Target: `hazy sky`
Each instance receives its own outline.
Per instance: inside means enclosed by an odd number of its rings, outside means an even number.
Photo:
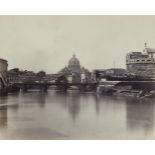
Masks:
[[[72,57],[73,53],[75,53],[79,59],[82,66],[91,70],[97,68],[101,69],[115,67],[120,67],[125,68],[125,57],[126,53],[133,50],[140,51],[144,48],[144,42],[147,42],[150,47],[155,47],[155,16],[0,16],[0,57],[8,60],[9,65],[9,69],[14,67],[18,67],[22,69],[32,70],[36,71],[43,70],[47,71],[49,73],[55,73],[68,64],[68,60]]]

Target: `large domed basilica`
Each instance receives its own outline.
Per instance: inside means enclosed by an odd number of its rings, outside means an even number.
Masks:
[[[77,82],[81,81],[81,75],[85,75],[86,76],[90,75],[90,72],[86,69],[83,67],[81,67],[80,62],[76,56],[77,55],[73,54],[72,58],[69,60],[68,65],[59,72],[61,74],[65,75],[69,77],[72,77],[72,81]]]
[[[80,62],[76,57],[74,53],[71,59],[70,58],[68,65],[68,69],[72,72],[81,73],[81,69]]]

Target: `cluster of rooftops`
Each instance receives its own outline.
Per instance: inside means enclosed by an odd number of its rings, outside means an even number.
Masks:
[[[7,62],[8,61],[2,58],[0,58],[0,62],[1,61]]]

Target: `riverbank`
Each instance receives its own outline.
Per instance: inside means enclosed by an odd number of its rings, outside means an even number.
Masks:
[[[154,98],[155,96],[155,90],[149,90],[145,89],[147,90],[143,89],[139,90],[138,89],[134,89],[130,86],[121,86],[117,87],[119,86],[109,85],[111,86],[104,86],[100,87],[100,90],[99,88],[98,93],[106,95],[107,93],[107,95],[118,96],[136,97],[137,98]]]

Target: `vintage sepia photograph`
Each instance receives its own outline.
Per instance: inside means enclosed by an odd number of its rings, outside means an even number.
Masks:
[[[155,140],[155,32],[155,16],[134,15],[19,15],[0,15],[0,140]]]

